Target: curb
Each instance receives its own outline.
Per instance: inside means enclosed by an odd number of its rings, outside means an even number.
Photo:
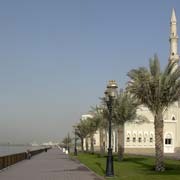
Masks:
[[[98,178],[101,180],[105,180],[105,178],[101,176],[88,167],[84,164],[82,163],[77,159],[69,156],[69,159],[78,163],[85,167]]]

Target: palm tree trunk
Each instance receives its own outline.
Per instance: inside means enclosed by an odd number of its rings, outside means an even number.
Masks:
[[[81,138],[81,150],[84,154],[84,138]]]
[[[94,137],[93,133],[90,138],[91,142],[91,153],[94,154],[94,139],[93,135]]]
[[[163,125],[164,127],[163,121],[163,117],[162,112],[157,112],[159,113],[155,114],[154,120],[155,132],[155,152],[156,156],[155,169],[157,171],[163,171],[165,170],[164,161],[164,149],[163,132]]]
[[[103,129],[101,128],[99,129],[100,141],[100,155],[103,156],[104,154],[103,140]]]
[[[90,151],[89,150],[88,139],[87,136],[85,140],[86,146],[86,152]]]
[[[123,160],[124,150],[124,124],[120,124],[122,125],[119,125],[118,132],[118,161],[122,161]]]

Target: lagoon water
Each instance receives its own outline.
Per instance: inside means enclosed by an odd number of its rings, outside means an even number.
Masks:
[[[26,152],[27,149],[32,150],[40,149],[43,147],[41,146],[19,146],[5,145],[0,145],[0,156],[3,156],[13,154],[24,152]]]

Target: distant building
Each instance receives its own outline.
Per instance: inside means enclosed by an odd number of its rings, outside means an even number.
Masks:
[[[40,145],[35,142],[34,142],[30,144],[32,145],[30,146],[38,146]]]
[[[84,120],[88,118],[92,118],[93,116],[90,114],[85,114],[81,116],[81,120]]]
[[[56,146],[60,144],[56,142],[48,141],[50,142],[46,142],[42,143],[42,146]]]
[[[94,146],[95,150],[98,150],[99,148],[99,136],[98,132],[99,134],[98,130],[94,135]],[[91,114],[85,114],[81,116],[81,120],[86,120],[87,118],[91,118],[94,116]],[[88,145],[88,149],[90,149],[90,145],[91,141],[90,143],[90,138],[86,138],[84,141],[84,147],[85,151],[87,147],[86,146],[86,142],[87,140],[89,147]]]

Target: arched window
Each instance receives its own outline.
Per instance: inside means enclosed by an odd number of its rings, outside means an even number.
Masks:
[[[133,137],[133,142],[136,142],[136,137]]]
[[[152,143],[153,143],[153,133],[150,134],[149,142]]]
[[[136,134],[133,134],[133,141],[135,144],[136,140]]]
[[[126,142],[130,142],[130,134],[128,133],[127,135]]]
[[[165,145],[172,145],[172,135],[169,133],[168,133],[165,138]]]
[[[143,140],[145,144],[147,142],[148,132],[144,132],[144,139]]]
[[[175,116],[173,114],[172,119],[172,120],[176,120]]]
[[[142,141],[142,133],[139,133],[138,138],[138,142],[141,143]]]
[[[144,143],[146,143],[146,137],[144,137]]]

